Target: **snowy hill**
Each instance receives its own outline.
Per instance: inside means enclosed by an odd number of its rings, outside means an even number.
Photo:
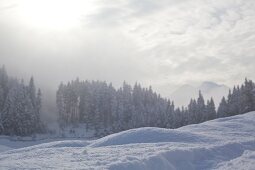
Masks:
[[[11,149],[0,154],[0,169],[34,169],[103,169],[122,170],[135,169],[133,170],[147,169],[151,170],[156,169],[160,170],[181,169],[186,169],[190,170],[201,169],[254,169],[255,159],[255,112],[251,112],[245,114],[206,122],[201,124],[191,125],[174,130],[155,128],[144,128],[134,129],[111,135],[105,137],[97,140],[91,141],[74,140],[70,141],[60,141],[47,143],[19,149]]]
[[[228,87],[224,85],[220,85],[216,83],[207,81],[205,82],[204,82],[197,87],[192,86],[187,84],[180,87],[173,92],[170,96],[171,99],[174,100],[175,104],[178,106],[187,106],[190,101],[191,98],[197,98],[200,89],[205,99],[210,99],[212,96],[214,100],[217,107],[220,101],[221,101],[222,97],[227,95],[229,91],[229,89]]]

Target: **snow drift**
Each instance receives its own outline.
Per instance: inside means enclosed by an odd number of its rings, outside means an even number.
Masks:
[[[99,139],[91,144],[90,147],[100,147],[104,146],[121,145],[131,144],[144,143],[154,143],[171,142],[175,142],[192,143],[197,142],[208,141],[208,137],[201,136],[190,132],[181,131],[177,130],[173,130],[160,128],[144,127],[146,128],[142,128],[134,129],[130,130],[107,136],[103,138]]]
[[[110,169],[114,170],[137,169],[166,169],[164,170],[175,169],[253,169],[255,162],[255,111],[241,115],[219,119],[195,125],[191,125],[174,130],[155,128],[144,128],[134,129],[111,135],[105,137],[94,141],[63,141],[53,142],[46,144],[42,144],[20,149],[15,149],[7,151],[1,153],[0,158],[0,169],[13,169],[18,168],[31,169],[35,168],[44,169]]]

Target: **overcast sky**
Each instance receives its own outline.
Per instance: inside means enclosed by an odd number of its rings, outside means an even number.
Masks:
[[[61,81],[65,81],[77,78],[93,80],[105,80],[118,85],[125,80],[131,83],[138,81],[145,86],[152,85],[154,89],[166,96],[179,85],[198,83],[204,81],[213,81],[230,86],[243,81],[245,77],[255,80],[255,0],[111,0],[29,0],[0,0],[0,64],[6,65],[9,73],[14,76],[27,78],[33,74],[37,83],[44,87],[55,89]]]

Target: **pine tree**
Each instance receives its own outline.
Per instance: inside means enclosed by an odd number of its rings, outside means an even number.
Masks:
[[[199,123],[203,122],[205,119],[205,106],[204,99],[202,95],[201,91],[199,91],[199,96],[197,100],[197,110],[195,116],[196,114],[196,122]]]
[[[16,134],[23,136],[25,136],[33,134],[37,132],[36,125],[36,124],[40,122],[36,122],[36,114],[32,99],[31,98],[30,93],[27,92],[27,88],[22,84],[20,87],[19,93],[17,97],[18,99],[17,103],[16,104],[18,110],[17,113],[18,125],[17,129]]]
[[[36,122],[35,120],[36,124],[35,127],[38,132],[43,132],[45,128],[44,127],[44,126],[41,121],[40,114],[41,116],[42,101],[42,93],[40,89],[39,88],[37,93],[36,100],[36,109],[35,107],[36,111]]]
[[[123,127],[124,125],[125,129],[127,129],[131,128],[131,123],[133,110],[134,110],[132,106],[132,88],[131,86],[126,84],[126,82],[124,82],[123,85],[122,97],[123,107],[124,111],[123,109]]]
[[[64,98],[64,89],[65,91],[63,83],[61,83],[58,89],[56,96],[56,101],[58,110],[59,118],[59,124],[61,128],[65,125],[65,117],[66,113],[65,115],[66,110]]]
[[[182,115],[180,108],[178,108],[175,110],[174,117],[174,128],[178,128],[181,127],[182,118],[181,117],[181,113]]]
[[[252,106],[253,104],[253,109],[251,110],[255,110],[255,86],[253,82],[252,94],[253,96],[253,101]]]
[[[224,117],[228,116],[229,110],[228,112],[228,108],[229,108],[226,100],[225,97],[223,97],[219,105],[217,113],[217,117]]]
[[[5,99],[4,95],[4,91],[2,87],[1,86],[0,84],[0,117],[1,115],[1,113],[3,109]],[[1,121],[1,118],[0,119]]]
[[[25,85],[23,80],[20,82],[16,79],[9,78],[6,72],[4,67],[0,69],[0,128],[1,133],[8,135],[16,135],[25,136],[34,134],[40,132],[38,126],[42,124],[40,118],[40,112],[41,104],[39,98],[36,98],[35,91],[35,87],[33,78],[31,78],[28,86]]]
[[[15,134],[14,127],[18,126],[17,125],[16,121],[15,123],[16,118],[15,111],[16,111],[15,107],[15,103],[17,96],[18,90],[18,84],[16,84],[14,88],[13,86],[12,88],[8,94],[7,98],[6,98],[4,106],[1,117],[2,119],[2,125],[4,134],[9,135],[13,135]]]
[[[17,84],[10,92],[8,96],[4,107],[3,116],[3,121],[4,133],[7,135],[20,135],[22,136],[29,135],[35,132],[35,130],[33,126],[34,121],[35,122],[33,114],[34,112],[31,100],[24,85],[25,84]]]
[[[36,90],[34,82],[34,78],[32,77],[31,76],[28,88],[28,92],[31,100],[34,107],[36,106]]]
[[[197,103],[195,99],[191,99],[189,104],[188,107],[189,116],[188,120],[189,124],[192,124],[197,123],[196,115],[197,109]]]
[[[239,104],[240,94],[239,89],[234,86],[232,93],[230,91],[229,93],[228,100],[228,104],[229,110],[228,108],[229,114],[229,116],[231,116],[239,114],[239,109],[240,111],[239,106],[240,108]]]
[[[4,95],[3,93],[4,98],[6,98],[8,93],[8,87],[9,79],[6,71],[5,66],[2,66],[2,68],[0,68],[0,86],[2,87],[3,91]]]
[[[254,88],[254,85],[252,81],[247,79],[246,77],[245,81],[244,86],[242,93],[241,102],[243,107],[241,111],[243,113],[245,113],[253,110],[254,108],[253,104],[255,103],[253,92]]]
[[[167,107],[165,122],[165,127],[168,128],[174,128],[174,123],[173,125],[174,117],[174,105],[173,101],[171,104],[170,100],[168,100]]]
[[[216,114],[215,105],[212,97],[211,99],[207,101],[206,110],[206,122],[208,120],[212,120],[216,118]]]

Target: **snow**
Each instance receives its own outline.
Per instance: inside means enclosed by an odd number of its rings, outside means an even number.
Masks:
[[[208,139],[189,132],[185,132],[174,130],[160,128],[156,128],[149,127],[145,128],[134,129],[107,136],[96,141],[89,146],[94,147],[100,147],[104,146],[121,145],[129,144],[144,143],[154,143],[173,142],[177,142],[192,143],[202,141],[207,141]]]
[[[17,137],[14,137],[0,136],[0,152],[8,151],[9,150],[22,148],[26,147],[30,147],[36,145],[37,145],[36,147],[40,144],[42,144],[42,146],[46,146],[45,144],[49,143],[48,147],[51,146],[82,146],[80,145],[84,146],[84,144],[79,144],[81,145],[77,144],[81,142],[78,141],[82,141],[82,143],[88,143],[88,141],[80,140],[70,140],[73,138],[50,138],[40,139],[34,140],[30,137],[25,138],[17,139]]]
[[[244,151],[244,153],[239,157],[237,157],[237,158],[230,161],[227,161],[220,164],[217,168],[217,169],[228,170],[238,169],[241,170],[254,169],[255,151]]]
[[[147,169],[151,170],[156,169],[168,170],[173,169],[186,169],[190,170],[197,169],[254,169],[255,161],[255,112],[251,112],[245,114],[206,122],[201,124],[191,125],[174,130],[148,127],[144,128],[134,129],[111,135],[105,137],[97,140],[73,140],[57,141],[16,149],[11,144],[7,145],[8,139],[0,138],[0,169],[89,169],[134,170]]]

